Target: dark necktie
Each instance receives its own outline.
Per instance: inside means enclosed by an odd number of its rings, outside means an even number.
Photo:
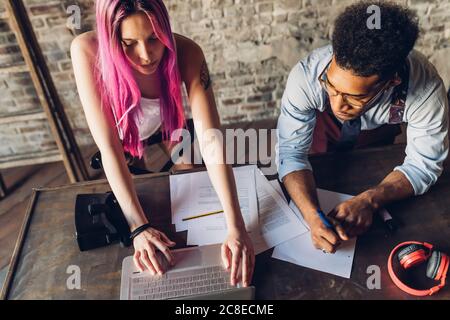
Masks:
[[[347,151],[351,149],[355,146],[361,130],[361,119],[359,116],[358,118],[343,122],[341,130],[341,137],[336,147],[337,151]]]

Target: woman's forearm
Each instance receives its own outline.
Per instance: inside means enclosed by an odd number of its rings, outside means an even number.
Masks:
[[[194,124],[202,156],[205,162],[210,179],[222,205],[229,231],[245,230],[245,224],[241,212],[238,200],[235,181],[231,166],[226,164],[225,147],[223,139],[223,135],[219,128],[221,128],[220,119],[215,102],[212,86],[207,85],[203,82],[204,76],[209,77],[204,56],[200,48],[196,57],[192,60],[197,62],[198,69],[195,68],[195,63],[190,63],[191,68],[191,72],[186,72],[186,81]],[[202,73],[203,78],[199,77]]]
[[[101,150],[102,162],[105,174],[112,190],[122,210],[131,230],[133,230],[142,225],[149,222],[148,221],[139,202],[132,178],[126,163],[126,162],[122,148],[116,148],[112,147]]]
[[[245,230],[245,224],[240,209],[236,187],[235,179],[231,165],[226,164],[226,152],[224,143],[220,137],[221,131],[217,129],[220,126],[216,123],[209,124],[204,127],[198,125],[197,128],[201,132],[198,136],[200,149],[206,166],[209,177],[222,205],[227,224],[229,231]]]

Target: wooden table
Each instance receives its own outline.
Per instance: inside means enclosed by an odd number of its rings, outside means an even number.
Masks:
[[[35,189],[33,194],[2,293],[2,298],[11,299],[119,299],[121,262],[124,257],[133,253],[133,249],[115,245],[86,252],[79,252],[74,235],[74,205],[76,195],[82,193],[102,193],[110,190],[106,179],[54,188]],[[358,239],[351,279],[345,279],[270,258],[272,249],[257,256],[254,280],[257,299],[415,299],[396,288],[388,277],[386,263],[389,252],[399,242],[409,240],[427,241],[437,245],[443,251],[450,253],[450,178],[447,161],[445,171],[437,184],[425,195],[397,203],[387,208],[400,224],[399,230],[391,236],[381,221],[376,218],[370,231]],[[345,154],[322,155],[311,158],[318,187],[343,193],[356,194],[377,183],[404,159],[404,146],[393,146],[381,149],[360,150]],[[170,221],[169,175],[164,174],[133,177],[144,210],[151,213],[151,220],[155,226],[168,233],[181,247],[185,242],[185,233],[175,233]],[[81,290],[68,290],[66,284],[68,277],[67,268],[73,265],[79,266],[81,273]],[[381,267],[381,289],[369,290],[366,285],[368,277],[367,268],[372,265]],[[447,286],[438,294],[427,299],[450,299],[450,290]],[[425,285],[429,281],[419,281],[418,285]],[[425,279],[424,271],[421,277]]]

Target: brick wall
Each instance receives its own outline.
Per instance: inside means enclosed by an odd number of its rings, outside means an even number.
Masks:
[[[205,52],[214,83],[214,90],[223,123],[277,117],[280,100],[289,70],[300,59],[313,49],[329,43],[333,18],[346,6],[355,1],[341,0],[166,0],[174,31],[189,37],[199,43]],[[26,0],[24,1],[56,86],[79,143],[85,145],[93,143],[79,102],[70,61],[69,47],[74,35],[92,29],[94,25],[94,0],[66,0],[62,1]],[[450,82],[450,67],[447,62],[450,55],[450,0],[404,0],[400,2],[416,10],[419,16],[422,33],[416,48],[430,58],[438,67],[448,86]],[[26,72],[7,75],[0,74],[0,116],[35,110],[40,108],[31,80]],[[20,123],[0,124],[1,141],[0,156],[32,150],[38,146],[47,147],[51,138],[45,121],[36,121],[28,123],[31,129],[27,129],[28,124]],[[22,60],[15,38],[4,20],[0,20],[0,66],[17,63]],[[67,7],[74,4],[79,6],[82,14],[80,30],[70,30],[67,26]],[[0,14],[3,9],[0,3]]]

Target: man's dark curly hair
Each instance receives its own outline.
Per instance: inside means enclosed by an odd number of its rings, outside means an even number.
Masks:
[[[392,76],[408,55],[413,48],[418,37],[419,31],[417,17],[413,12],[406,8],[390,2],[378,1],[363,1],[347,7],[343,13],[336,19],[332,40],[333,49],[336,61],[339,66],[352,72],[359,76],[367,76],[378,75],[382,78]],[[368,29],[367,20],[373,15],[372,11],[367,12],[370,5],[377,5],[380,9],[381,29]]]

